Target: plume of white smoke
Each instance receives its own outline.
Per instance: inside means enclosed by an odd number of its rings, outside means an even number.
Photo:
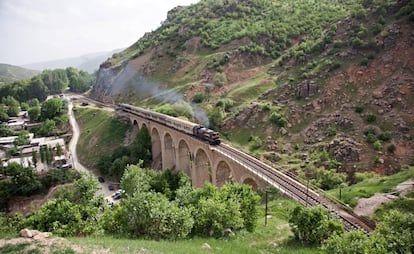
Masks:
[[[141,73],[133,69],[127,65],[119,74],[112,78],[111,83],[113,84],[112,87],[111,95],[115,95],[132,88],[136,92],[140,99],[154,99],[172,104],[179,102],[184,101],[184,97],[183,94],[161,86],[161,84],[147,80]],[[197,104],[190,103],[194,113],[194,117],[201,123],[207,127],[209,126],[209,120],[204,110],[200,108]],[[106,74],[109,76],[111,73]]]

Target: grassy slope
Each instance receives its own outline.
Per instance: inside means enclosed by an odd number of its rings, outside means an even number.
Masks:
[[[0,83],[3,82],[11,82],[15,80],[28,79],[40,72],[39,71],[26,69],[18,66],[9,65],[7,64],[0,64]]]
[[[385,193],[393,191],[398,184],[407,180],[414,177],[414,167],[410,167],[406,168],[403,168],[401,172],[390,176],[379,176],[372,178],[366,179],[354,185],[346,187],[342,189],[342,201],[351,205],[352,206],[356,206],[358,198],[367,198],[372,196],[376,193]],[[327,192],[338,198],[339,193],[339,189],[333,189]]]
[[[298,204],[293,201],[284,199],[277,199],[269,202],[269,214],[272,215],[268,220],[268,226],[264,227],[264,205],[261,206],[257,229],[254,233],[242,232],[230,239],[198,238],[175,241],[159,241],[139,239],[134,239],[118,238],[110,236],[100,237],[70,238],[71,241],[78,245],[90,247],[96,246],[100,248],[108,249],[113,253],[253,253],[318,253],[320,252],[316,247],[302,246],[290,240],[292,235],[288,225],[288,215],[293,208]],[[202,249],[203,243],[207,243],[211,246],[211,250]],[[270,243],[274,243],[277,247],[270,247]]]
[[[75,115],[81,130],[81,135],[77,147],[77,151],[80,161],[87,167],[94,167],[101,154],[109,154],[117,147],[123,143],[128,127],[126,123],[116,118],[113,118],[111,113],[107,111],[95,108],[87,107],[80,107],[78,106],[75,111]]]

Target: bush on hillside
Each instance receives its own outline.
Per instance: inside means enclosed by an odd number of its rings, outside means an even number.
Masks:
[[[297,206],[291,214],[289,221],[291,227],[295,237],[303,243],[314,244],[320,244],[330,236],[336,234],[344,232],[344,226],[335,218],[331,218],[327,211],[321,207],[305,208],[307,207]]]
[[[287,121],[285,117],[281,114],[276,112],[272,112],[270,116],[270,121],[280,127],[285,127],[285,126],[287,123]]]

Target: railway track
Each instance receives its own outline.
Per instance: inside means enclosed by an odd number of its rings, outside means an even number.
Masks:
[[[251,156],[248,155],[225,144],[213,147],[213,149],[227,157],[234,160],[243,165],[260,178],[277,188],[287,196],[299,202],[305,206],[313,207],[318,205],[322,206],[342,221],[347,230],[361,229],[367,233],[373,230],[372,224],[352,213],[347,212],[338,205],[321,195],[288,176],[260,161]]]
[[[287,196],[299,202],[305,206],[313,207],[319,205],[323,207],[338,218],[344,224],[346,229],[349,230],[360,229],[368,233],[373,230],[374,227],[372,223],[365,219],[358,216],[352,212],[348,212],[339,204],[335,203],[322,195],[309,188],[293,178],[271,167],[263,162],[228,145],[222,143],[222,144],[215,146],[210,146],[210,149],[216,151],[242,165],[258,177],[278,189]],[[164,125],[167,127],[174,129],[192,137],[192,138],[196,138],[188,133],[167,125],[162,122],[162,119],[156,119],[148,118],[147,119]],[[122,109],[128,113],[136,115],[140,117],[147,118],[137,113],[132,110]]]

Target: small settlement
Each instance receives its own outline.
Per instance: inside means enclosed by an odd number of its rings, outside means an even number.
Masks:
[[[27,111],[22,111],[15,117],[10,117],[9,121],[4,124],[14,131],[28,131],[23,145],[16,142],[19,136],[0,137],[0,157],[3,167],[8,167],[6,166],[13,162],[20,164],[25,167],[31,167],[38,174],[46,173],[49,168],[71,168],[72,164],[70,160],[70,154],[65,145],[65,141],[63,138],[55,137],[34,137],[34,133],[29,133],[31,129],[40,125],[42,123],[30,123],[28,116]]]

